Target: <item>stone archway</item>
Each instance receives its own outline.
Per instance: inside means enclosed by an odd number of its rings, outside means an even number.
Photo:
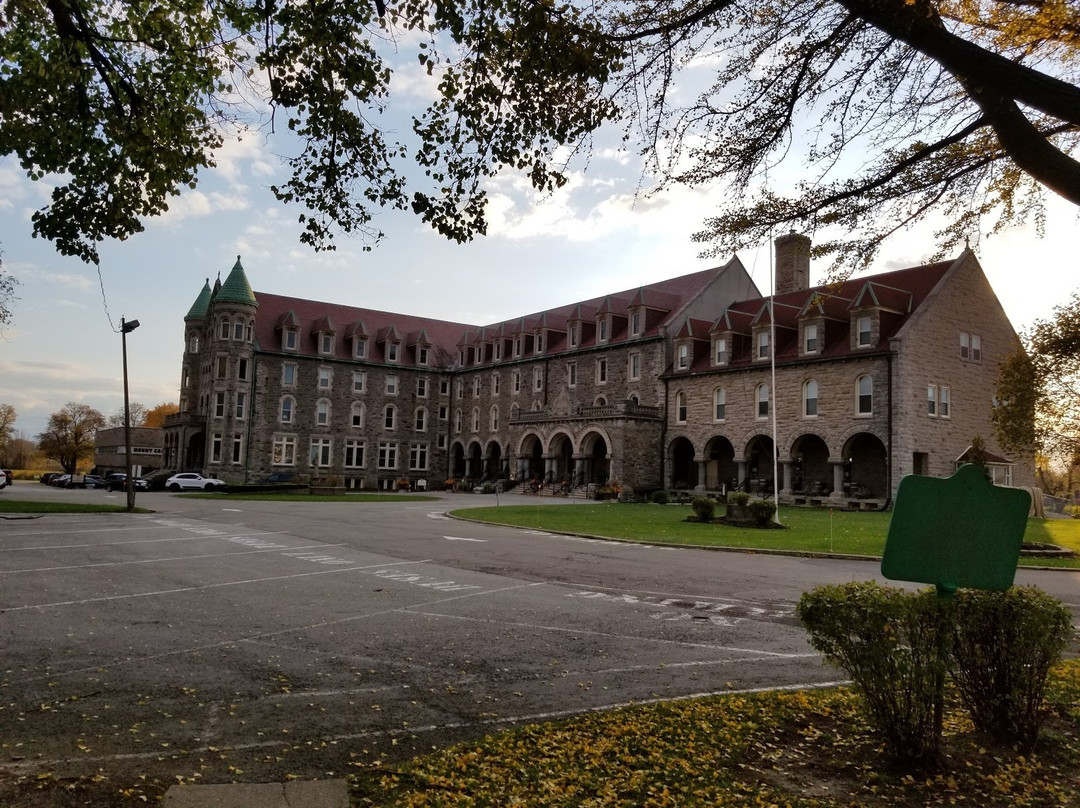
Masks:
[[[537,434],[528,434],[523,437],[518,454],[518,472],[517,476],[520,481],[543,479],[545,469],[544,464],[542,442]]]
[[[677,437],[669,445],[668,453],[670,473],[669,477],[671,489],[692,489],[696,486],[697,474],[694,461],[695,453],[694,447],[690,440],[685,437]]]
[[[450,467],[451,478],[460,479],[465,478],[466,472],[466,468],[464,448],[460,442],[455,442],[451,450]]]
[[[468,479],[473,480],[480,479],[483,475],[483,464],[482,449],[479,441],[474,441],[469,445],[466,457],[466,475]]]
[[[546,478],[546,482],[568,481],[573,473],[573,446],[570,436],[560,432],[554,436],[550,444],[551,448],[550,456],[551,466]]]
[[[774,445],[771,436],[764,434],[759,434],[750,439],[745,450],[747,481],[747,487],[750,492],[762,495],[771,495],[774,488]]]
[[[197,432],[188,439],[185,452],[184,465],[184,469],[193,469],[202,470],[205,462],[205,432]]]
[[[844,469],[843,476],[846,495],[858,498],[886,498],[890,496],[888,457],[887,449],[878,436],[868,432],[861,432],[853,435],[846,441],[843,451]]]
[[[499,479],[503,477],[502,460],[502,451],[500,446],[497,441],[491,441],[488,445],[486,454],[484,460],[484,479]]]
[[[725,490],[737,487],[738,483],[738,463],[735,457],[735,449],[728,438],[721,436],[715,436],[707,442],[705,449],[706,467],[704,484],[706,489],[717,490]]]
[[[814,496],[825,496],[832,492],[833,484],[833,472],[829,459],[830,453],[825,441],[818,435],[809,433],[800,436],[793,442],[791,464],[792,464],[791,487],[792,492]]]
[[[610,459],[608,445],[603,435],[594,431],[586,434],[582,442],[582,461],[584,465],[582,481],[588,483],[604,484],[610,479]]]

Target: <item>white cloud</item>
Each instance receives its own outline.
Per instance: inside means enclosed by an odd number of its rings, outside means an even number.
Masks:
[[[168,225],[174,225],[190,218],[204,218],[225,211],[241,211],[249,208],[249,201],[242,196],[217,192],[206,193],[196,190],[189,190],[169,202],[169,209],[158,221]]]

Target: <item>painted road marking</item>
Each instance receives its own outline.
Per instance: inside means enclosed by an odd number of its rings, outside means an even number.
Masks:
[[[474,542],[485,543],[489,540],[475,538],[457,537],[451,536],[444,536],[445,539],[451,541],[459,541]]]
[[[460,584],[450,580],[445,580],[433,577],[414,574],[406,571],[390,569],[378,569],[373,571],[365,571],[364,574],[402,583],[407,583],[444,592],[481,589],[479,585]]]
[[[582,598],[626,605],[638,605],[666,610],[651,614],[650,618],[666,622],[687,622],[698,620],[722,627],[732,627],[749,619],[772,620],[781,620],[794,616],[794,608],[770,609],[746,604],[682,598],[585,590],[566,594],[572,598]]]
[[[429,512],[427,515],[428,518],[439,520],[449,520],[449,517],[445,516],[445,512]]]

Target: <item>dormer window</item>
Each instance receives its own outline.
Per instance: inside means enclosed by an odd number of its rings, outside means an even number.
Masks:
[[[513,352],[515,357],[521,357],[523,350],[523,336],[518,336],[514,338],[513,347]]]
[[[610,319],[606,317],[598,320],[598,342],[608,342],[610,331]]]
[[[577,347],[579,343],[579,324],[573,324],[568,326],[568,335],[567,337],[568,347],[573,348]]]
[[[426,366],[428,363],[428,348],[424,346],[417,347],[417,364],[419,365]]]
[[[690,348],[689,344],[684,342],[679,344],[677,347],[677,368],[680,370],[685,370],[689,368],[690,362]]]
[[[721,337],[714,340],[713,345],[713,355],[714,363],[718,365],[726,365],[729,359],[728,350],[728,342],[726,338]]]
[[[538,355],[543,353],[544,349],[544,332],[541,331],[536,333],[534,340],[534,354]]]
[[[399,343],[395,342],[387,342],[386,358],[388,362],[399,362]]]
[[[283,350],[293,351],[297,350],[297,329],[284,329],[282,333],[282,346]]]
[[[494,344],[494,351],[493,355],[494,361],[500,361],[502,358],[502,351],[503,345],[501,339]]]
[[[642,312],[639,310],[634,310],[630,316],[630,332],[632,336],[638,336],[641,334],[642,316]]]
[[[804,326],[803,337],[803,343],[804,353],[810,354],[817,353],[819,349],[818,324],[808,324]]]
[[[759,360],[768,359],[770,355],[770,333],[767,331],[759,331],[756,336],[756,358]]]
[[[856,321],[856,346],[860,348],[870,347],[872,336],[872,318],[869,316],[859,316]]]
[[[354,357],[360,359],[366,358],[367,352],[367,339],[363,338],[356,338],[354,341]]]
[[[324,355],[331,355],[334,351],[334,334],[327,332],[320,332],[319,337],[319,352]]]

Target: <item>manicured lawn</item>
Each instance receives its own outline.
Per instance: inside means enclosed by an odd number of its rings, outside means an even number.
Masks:
[[[884,512],[832,512],[824,509],[782,508],[780,516],[784,529],[764,530],[729,526],[721,523],[702,524],[684,521],[693,513],[690,506],[639,504],[598,503],[578,505],[489,507],[454,511],[453,516],[534,529],[666,544],[676,544],[878,556],[882,554],[891,514]],[[1024,541],[1055,544],[1080,552],[1080,519],[1029,519]],[[1080,567],[1080,559],[1025,559],[1020,563]]]
[[[181,494],[186,498],[229,500],[289,502],[349,502],[353,503],[370,502],[413,502],[436,501],[437,497],[425,495],[386,493],[354,493],[338,495],[313,495],[303,492],[261,493],[193,493]]]
[[[907,769],[891,764],[860,712],[858,697],[849,689],[735,694],[638,706],[514,729],[392,767],[381,760],[354,763],[352,806],[419,807],[511,806],[546,808],[669,806],[683,808],[726,806],[788,806],[802,808],[949,806],[1028,808],[1077,805],[1077,784],[1080,780],[1080,660],[1060,664],[1051,676],[1050,714],[1035,752],[1024,757],[1011,748],[996,748],[974,733],[969,719],[950,699],[944,725],[943,760],[939,768]]]

